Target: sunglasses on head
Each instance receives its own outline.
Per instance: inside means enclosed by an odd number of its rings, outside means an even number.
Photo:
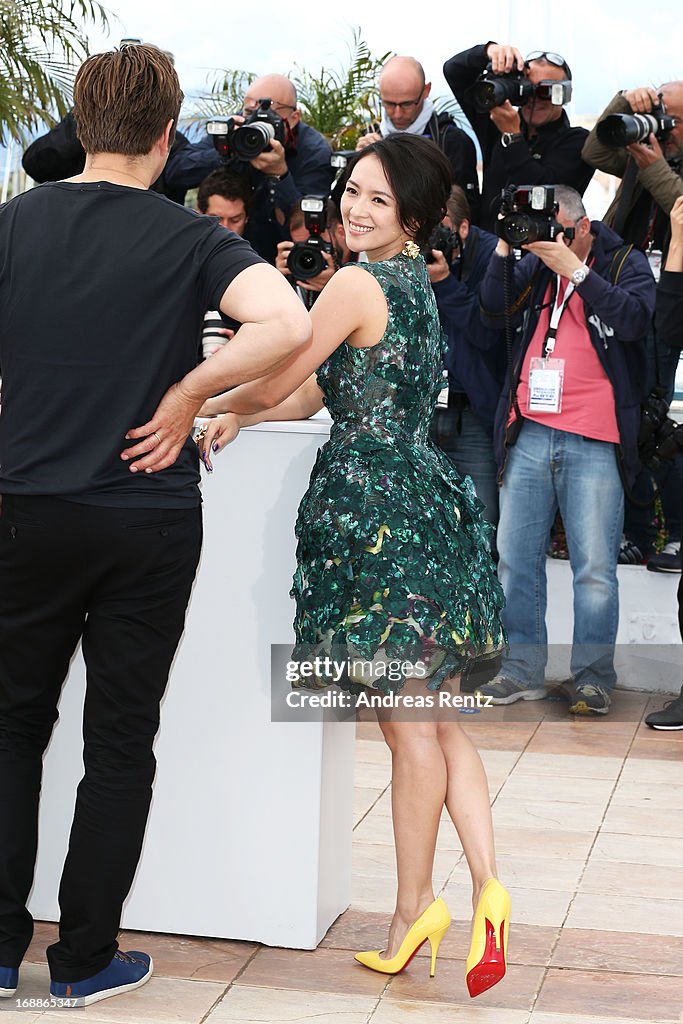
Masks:
[[[562,56],[556,53],[545,51],[532,51],[525,59],[525,66],[528,66],[532,61],[544,60],[551,65],[559,67],[563,69],[569,80],[572,76],[569,66]]]

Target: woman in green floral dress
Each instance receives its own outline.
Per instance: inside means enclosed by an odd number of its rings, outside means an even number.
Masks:
[[[342,685],[357,691],[361,682],[379,689],[432,693],[457,676],[468,660],[500,651],[505,639],[499,617],[504,599],[489,552],[489,530],[469,478],[461,479],[427,435],[442,378],[442,333],[426,265],[418,250],[441,219],[450,188],[450,166],[436,146],[418,136],[394,135],[363,150],[345,171],[342,214],[349,249],[366,252],[370,262],[344,267],[327,285],[312,310],[313,340],[276,372],[236,388],[206,404],[204,413],[225,413],[210,423],[199,449],[209,471],[212,455],[235,437],[241,426],[261,421],[305,418],[327,405],[333,420],[329,441],[320,449],[297,519],[297,565],[292,592],[297,606],[295,626],[299,658],[345,651],[350,659],[403,662],[422,668],[395,682],[349,673]],[[450,710],[449,717],[412,718],[383,711],[377,717],[392,754],[392,805],[398,872],[397,904],[385,950],[370,962],[363,953],[358,960],[388,974],[401,970],[418,944],[444,932],[450,920],[442,900],[433,901],[432,871],[440,814],[445,804],[459,833],[472,875],[474,904],[496,876],[488,787],[481,759]],[[500,964],[485,977],[484,989],[502,978]],[[505,966],[502,939],[493,950]]]

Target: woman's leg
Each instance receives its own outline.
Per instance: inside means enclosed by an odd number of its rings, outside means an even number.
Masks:
[[[390,929],[384,957],[389,958],[396,954],[409,928],[434,899],[432,876],[438,828],[447,788],[446,761],[438,738],[436,721],[396,721],[392,712],[378,711],[378,721],[392,754],[392,812],[395,841],[398,885],[396,907]]]
[[[479,754],[471,741],[459,723],[445,720],[438,723],[437,738],[446,764],[447,780],[445,804],[462,844],[472,878],[473,890],[473,904],[475,908],[482,888],[487,879],[497,877],[496,870],[493,828],[488,787],[485,770]]]

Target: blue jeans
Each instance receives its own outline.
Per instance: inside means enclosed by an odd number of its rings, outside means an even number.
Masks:
[[[614,648],[618,624],[618,586],[616,570],[624,511],[624,496],[613,444],[595,441],[526,420],[516,444],[510,448],[500,493],[500,518],[497,537],[500,558],[498,570],[507,602],[503,615],[511,649],[503,659],[501,674],[532,687],[543,687],[547,655],[547,631],[546,627],[547,585],[545,561],[550,528],[559,506],[564,524],[573,574],[573,599],[574,621],[571,669],[575,684],[596,683],[608,691],[615,685]]]
[[[471,476],[478,498],[485,504],[484,517],[494,528],[498,521],[498,501],[497,470],[493,447],[493,440],[471,408],[466,407],[461,410],[437,408],[431,427],[431,437],[449,459],[460,476]]]

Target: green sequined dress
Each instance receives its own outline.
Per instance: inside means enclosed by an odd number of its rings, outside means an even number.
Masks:
[[[504,601],[489,550],[491,527],[485,522],[470,477],[461,478],[429,437],[429,427],[442,381],[443,334],[425,262],[402,254],[385,261],[359,265],[379,282],[388,302],[388,324],[381,341],[371,348],[357,349],[343,341],[319,369],[316,377],[333,420],[329,441],[320,449],[297,518],[297,566],[291,593],[297,603],[295,659],[346,651],[350,658],[422,661],[427,688],[437,690],[445,678],[460,672],[470,659],[493,654],[506,645],[500,614]],[[383,691],[400,690],[404,683],[373,678],[371,685]],[[340,685],[354,689],[358,678],[351,673]],[[319,677],[313,685],[324,685],[331,680]]]

